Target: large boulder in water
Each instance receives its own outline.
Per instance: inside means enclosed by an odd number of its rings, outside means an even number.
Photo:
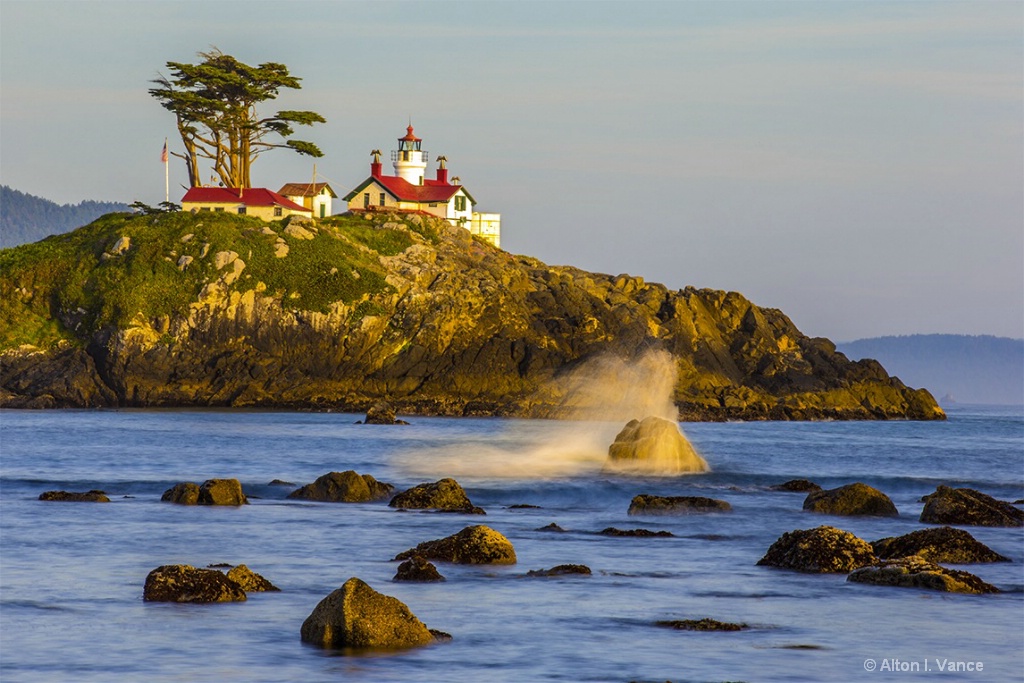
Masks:
[[[161,501],[184,505],[197,505],[199,500],[199,486],[193,482],[183,482],[175,485],[162,494]]]
[[[418,555],[426,558],[462,564],[515,564],[517,560],[513,546],[507,538],[498,532],[484,525],[469,526],[453,535],[440,539],[421,543],[415,548],[400,553],[393,559],[402,560]]]
[[[306,485],[289,494],[287,498],[327,502],[366,502],[388,497],[394,488],[391,484],[380,482],[370,475],[366,474],[360,475],[352,470],[341,472],[331,472],[320,477],[314,482]]]
[[[151,571],[145,581],[143,596],[144,601],[192,603],[205,603],[239,601],[246,601],[246,593],[240,585],[220,571],[213,569],[199,569],[189,565],[163,565]]]
[[[1024,512],[1009,504],[975,490],[967,488],[954,489],[940,484],[935,492],[924,497],[925,506],[920,514],[920,521],[924,523],[966,525],[996,527],[1017,527],[1024,526]]]
[[[918,556],[925,560],[936,563],[941,562],[955,564],[999,562],[1010,562],[1010,559],[997,553],[978,541],[967,531],[947,526],[937,528],[923,529],[898,537],[888,537],[873,542],[872,547],[879,558],[888,559],[912,556]]]
[[[878,564],[854,570],[846,580],[852,582],[891,586],[918,588],[948,592],[979,594],[1001,592],[996,587],[967,572],[948,569],[932,563],[917,556],[911,556],[890,560],[882,560]]]
[[[820,526],[810,530],[796,530],[785,533],[770,547],[762,559],[756,563],[760,566],[770,566],[810,573],[845,573],[875,563],[877,559],[870,544],[851,533],[831,526]]]
[[[389,501],[389,506],[404,509],[434,509],[454,512],[483,513],[483,510],[474,506],[462,487],[455,479],[445,478],[436,482],[430,483],[423,483],[396,495]]]
[[[803,504],[803,510],[827,514],[849,516],[871,516],[894,517],[899,516],[898,510],[888,496],[875,488],[858,482],[833,489],[814,491],[808,494]]]
[[[649,416],[640,421],[634,419],[627,423],[609,447],[607,469],[614,471],[656,474],[673,474],[703,472],[710,470],[707,463],[696,451],[688,440],[680,431],[677,423],[654,416]]]
[[[434,641],[434,636],[404,603],[393,597],[381,594],[359,579],[353,577],[321,601],[303,623],[300,632],[302,641],[324,648],[383,649],[402,649],[427,645]]]

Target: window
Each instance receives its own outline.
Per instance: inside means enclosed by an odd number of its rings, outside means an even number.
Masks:
[[[237,209],[237,213],[241,215],[242,215],[246,214],[247,210],[248,209],[244,206],[239,206]]]
[[[224,211],[224,207],[216,207],[212,210],[214,210],[214,212],[222,212]]]
[[[384,194],[382,191],[379,195],[379,204],[381,207],[385,206],[386,196],[385,192]]]
[[[279,217],[283,215],[282,207],[276,206],[274,208],[273,214],[275,217]]]
[[[409,151],[403,151],[403,161],[409,161],[410,156],[408,155],[410,154]]]
[[[200,207],[200,211],[211,211],[210,207]]]
[[[454,198],[455,204],[455,211],[466,211],[466,196],[457,196]]]
[[[369,208],[370,204],[370,194],[368,193],[364,193],[363,198],[364,209],[365,208]]]

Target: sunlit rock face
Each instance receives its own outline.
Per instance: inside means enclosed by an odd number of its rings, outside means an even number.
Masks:
[[[616,472],[667,475],[702,472],[710,471],[708,464],[696,451],[690,442],[680,431],[676,423],[659,417],[649,416],[640,421],[633,419],[621,430],[609,448],[609,455],[606,469]]]

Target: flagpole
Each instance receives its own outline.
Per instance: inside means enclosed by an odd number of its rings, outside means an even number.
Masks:
[[[165,202],[169,202],[169,156],[167,150],[168,139],[165,136],[165,141],[163,159],[165,167]]]

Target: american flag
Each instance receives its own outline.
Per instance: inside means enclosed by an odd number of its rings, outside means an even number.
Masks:
[[[165,164],[168,160],[168,156],[167,141],[165,140],[161,156],[161,162]]]

